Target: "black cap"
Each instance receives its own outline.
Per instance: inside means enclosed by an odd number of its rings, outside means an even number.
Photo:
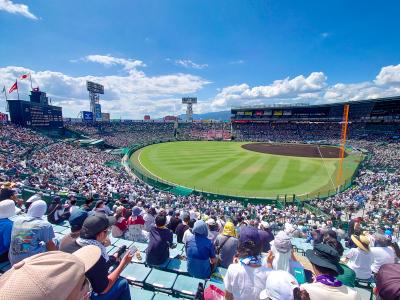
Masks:
[[[86,239],[95,239],[96,235],[101,232],[105,230],[111,226],[115,224],[116,221],[114,217],[108,217],[103,214],[100,213],[87,217],[84,222],[82,228],[80,232],[80,237]]]
[[[316,244],[313,249],[306,250],[306,256],[312,264],[329,269],[339,274],[343,274],[343,270],[339,263],[340,259],[339,253],[332,247],[328,245],[324,244]]]

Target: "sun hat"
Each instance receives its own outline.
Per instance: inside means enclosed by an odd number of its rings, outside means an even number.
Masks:
[[[351,235],[351,239],[357,247],[366,252],[369,252],[370,249],[369,248],[370,240],[364,235],[356,236],[358,235]]]
[[[381,266],[375,278],[376,280],[376,286],[377,290],[376,299],[379,300],[398,300],[400,297],[400,264],[385,264]]]
[[[19,213],[20,211],[20,209],[16,208],[15,203],[13,200],[8,199],[0,202],[0,219],[7,218],[9,218]]]
[[[207,225],[211,226],[215,226],[216,225],[216,221],[212,218],[210,218],[206,221]]]
[[[100,258],[101,252],[100,248],[94,245],[90,245],[82,248],[71,254],[59,251],[50,251],[31,256],[13,265],[14,266],[0,277],[0,294],[4,299],[13,300],[28,299],[33,300],[80,299],[79,295],[84,284],[85,280],[85,272],[89,271],[97,262]]]
[[[287,233],[283,231],[280,231],[275,237],[273,241],[273,243],[275,247],[278,251],[282,253],[286,253],[290,251],[292,248],[291,240]]]
[[[132,214],[133,216],[137,216],[141,215],[142,212],[141,208],[137,207],[139,206],[134,206],[132,209]]]
[[[71,227],[71,230],[72,232],[76,231],[81,230],[82,227],[85,220],[88,216],[88,214],[86,211],[79,209],[75,209],[71,214],[68,220],[69,223]]]
[[[339,253],[332,247],[328,245],[320,243],[315,245],[313,249],[306,250],[306,256],[312,264],[325,268],[332,270],[338,274],[343,274],[343,270],[339,263],[340,259]]]
[[[293,300],[293,290],[299,285],[295,278],[289,273],[285,271],[279,270],[271,271],[268,276],[266,282],[266,288],[260,292],[260,299],[265,300],[265,299],[278,300]]]
[[[80,233],[80,237],[86,239],[93,239],[99,233],[105,230],[116,223],[116,221],[114,217],[108,217],[103,214],[99,213],[94,215],[89,216],[84,220]]]
[[[37,200],[31,204],[28,210],[27,215],[30,217],[38,218],[42,218],[45,213],[46,213],[47,209],[47,205],[45,201],[41,200]]]

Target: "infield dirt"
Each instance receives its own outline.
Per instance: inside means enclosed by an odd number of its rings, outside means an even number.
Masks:
[[[322,158],[340,158],[340,148],[332,146],[304,145],[306,144],[281,144],[259,143],[250,143],[242,145],[242,148],[251,151],[270,154],[287,156],[304,157],[313,157],[320,158],[322,155]],[[348,155],[345,151],[345,157]]]

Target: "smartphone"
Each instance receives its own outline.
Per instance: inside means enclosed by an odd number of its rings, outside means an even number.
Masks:
[[[133,256],[138,250],[138,248],[136,246],[132,245],[129,249],[130,255]]]

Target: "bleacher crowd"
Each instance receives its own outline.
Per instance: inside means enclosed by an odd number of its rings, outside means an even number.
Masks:
[[[204,299],[290,299],[360,299],[364,296],[359,286],[373,287],[378,299],[400,299],[399,256],[399,203],[398,144],[383,135],[379,141],[360,134],[349,141],[349,145],[369,151],[352,188],[324,200],[313,200],[310,204],[326,213],[321,215],[294,204],[281,208],[268,205],[244,205],[240,202],[209,200],[193,195],[182,197],[158,190],[130,177],[119,167],[107,166],[107,162],[120,159],[95,148],[83,148],[73,142],[55,141],[30,130],[10,125],[1,125],[0,178],[0,270],[5,273],[0,276],[0,296],[11,299],[130,299],[147,293],[158,300],[168,296]],[[128,146],[142,141],[174,137],[173,125],[151,129],[144,123],[120,128],[116,125],[94,130],[91,126],[73,127],[93,137],[103,138],[116,146]],[[307,125],[295,141],[317,140],[338,139],[328,130],[319,132]],[[296,137],[284,129],[275,131],[275,139],[271,137],[275,129],[268,131],[268,136],[243,135],[242,139],[257,140],[278,140],[285,131],[285,138]],[[24,202],[21,198],[21,190],[25,187],[42,189]],[[51,203],[45,204],[43,192],[54,196]],[[78,204],[77,196],[83,196],[87,201]],[[342,225],[343,221],[350,221],[347,229]],[[65,202],[57,194],[67,196]],[[122,139],[131,130],[132,135]],[[204,283],[204,290],[197,284]],[[299,135],[299,125],[295,131]]]

